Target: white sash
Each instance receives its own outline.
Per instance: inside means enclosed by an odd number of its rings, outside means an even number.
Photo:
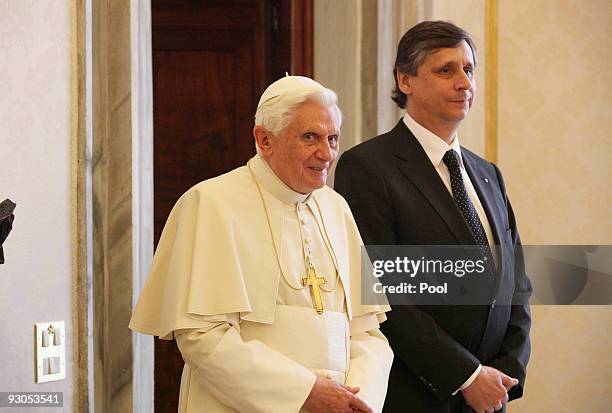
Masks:
[[[240,333],[244,341],[258,340],[298,363],[310,369],[315,375],[332,379],[340,383],[344,383],[348,372],[350,340],[348,320],[346,313],[325,310],[321,315],[317,314],[314,308],[281,305],[277,305],[275,314],[274,323],[270,325],[245,321],[240,324]]]

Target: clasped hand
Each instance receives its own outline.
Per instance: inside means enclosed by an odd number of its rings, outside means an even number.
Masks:
[[[481,370],[474,381],[465,389],[462,392],[467,404],[474,409],[476,413],[492,413],[497,410],[500,410],[508,400],[508,396],[507,392],[518,383],[517,379],[511,377],[492,367],[486,366],[482,366]]]
[[[311,413],[373,413],[372,409],[360,398],[356,394],[360,391],[359,387],[352,387],[341,384],[329,379],[317,377],[316,381],[310,393],[303,406]]]

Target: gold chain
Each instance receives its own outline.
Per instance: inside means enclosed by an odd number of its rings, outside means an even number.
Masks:
[[[283,269],[280,257],[279,247],[277,245],[274,237],[273,228],[270,220],[270,216],[264,196],[260,185],[251,166],[249,161],[247,164],[252,177],[257,187],[263,205],[270,234],[275,251],[276,257],[280,272],[287,283],[293,290],[303,290],[305,287],[300,284],[298,287],[294,286],[286,275]],[[339,273],[337,266],[337,258],[332,248],[330,252],[334,261],[334,263],[336,274],[336,287],[338,284]],[[323,227],[323,231],[328,242],[331,243],[324,224]],[[315,198],[314,200],[322,220],[321,210]],[[305,268],[308,265],[313,265],[311,260],[309,258],[307,263],[305,259]],[[324,290],[330,292],[333,290]],[[326,244],[326,247],[330,248]]]

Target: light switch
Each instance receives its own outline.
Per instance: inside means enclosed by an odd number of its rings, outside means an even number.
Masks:
[[[60,358],[56,356],[57,357],[50,357],[49,360],[49,374],[56,374],[60,373]]]
[[[55,328],[54,331],[53,337],[54,337],[53,341],[53,345],[55,346],[59,346],[61,342],[61,332],[59,327],[57,328]]]
[[[65,349],[65,323],[62,321],[52,321],[52,322],[35,323],[35,343],[36,347],[35,362],[35,379],[36,383],[40,383],[65,379],[66,360]]]

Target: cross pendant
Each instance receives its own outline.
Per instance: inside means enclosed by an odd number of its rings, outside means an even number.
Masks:
[[[301,277],[301,284],[304,286],[310,286],[314,303],[314,307],[318,314],[322,314],[324,309],[323,306],[320,286],[326,284],[327,280],[324,276],[318,277],[312,263],[308,263],[307,273],[306,277]]]

